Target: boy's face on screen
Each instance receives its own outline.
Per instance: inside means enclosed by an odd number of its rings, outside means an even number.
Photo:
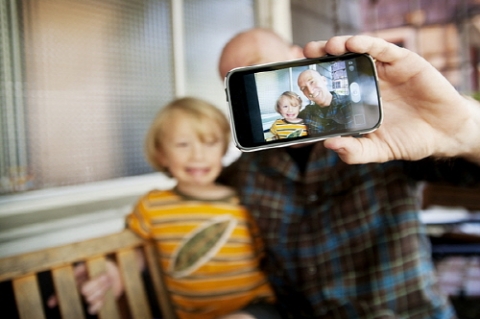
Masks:
[[[296,103],[291,99],[285,96],[283,96],[279,99],[278,108],[277,106],[278,111],[282,116],[284,119],[289,120],[293,120],[297,118],[300,110],[300,105]]]
[[[163,166],[167,167],[170,173],[177,181],[179,187],[186,186],[208,186],[213,185],[222,168],[222,160],[224,153],[224,140],[220,135],[220,129],[216,123],[200,124],[194,120],[178,114],[172,117],[169,128],[162,137],[161,151],[159,151],[159,160]],[[206,125],[208,129],[200,134],[196,128],[200,125]]]

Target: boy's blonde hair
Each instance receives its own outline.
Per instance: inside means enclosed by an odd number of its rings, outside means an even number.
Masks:
[[[275,110],[280,113],[279,111],[280,103],[281,98],[284,96],[286,97],[291,101],[298,103],[298,106],[299,104],[301,109],[302,104],[302,100],[300,96],[296,93],[292,91],[284,91],[277,100],[275,107]]]
[[[175,99],[165,106],[158,112],[147,133],[145,141],[145,156],[150,165],[157,170],[163,172],[167,172],[167,169],[158,162],[158,153],[163,143],[169,143],[161,138],[169,128],[171,120],[174,116],[182,116],[183,119],[191,121],[191,123],[201,140],[205,140],[212,132],[213,128],[211,124],[213,122],[217,124],[220,129],[219,135],[223,138],[224,146],[224,153],[226,153],[230,139],[230,126],[228,121],[223,112],[213,105],[201,99],[190,97]]]

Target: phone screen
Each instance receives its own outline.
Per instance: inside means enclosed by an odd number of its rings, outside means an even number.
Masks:
[[[241,151],[250,151],[321,140],[332,136],[353,135],[371,132],[380,126],[382,118],[381,103],[373,60],[369,55],[352,53],[340,56],[329,56],[317,59],[307,59],[234,69],[228,73],[225,81],[235,142]]]

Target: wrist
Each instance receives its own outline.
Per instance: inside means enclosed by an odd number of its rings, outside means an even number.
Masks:
[[[453,156],[461,157],[467,160],[475,163],[480,164],[480,103],[472,98],[466,96],[466,106],[469,111],[470,116],[467,119],[462,125],[462,126],[458,133],[458,137],[456,137],[456,152]]]

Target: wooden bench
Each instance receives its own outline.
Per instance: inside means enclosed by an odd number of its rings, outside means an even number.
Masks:
[[[115,300],[112,292],[107,293],[106,301],[97,317],[103,319],[126,318],[142,319],[153,318],[141,272],[138,268],[136,260],[136,249],[140,248],[145,255],[157,302],[161,306],[163,317],[167,319],[175,318],[169,303],[168,296],[164,291],[162,277],[156,259],[156,252],[152,244],[144,241],[127,229],[120,233],[62,246],[0,259],[0,281],[11,281],[20,319],[34,318],[39,319],[46,318],[44,308],[45,301],[42,299],[37,278],[38,273],[50,270],[56,295],[58,299],[61,317],[70,319],[85,318],[85,312],[80,295],[76,286],[73,270],[73,264],[79,262],[85,262],[89,273],[89,277],[93,277],[105,271],[106,257],[114,258],[117,262],[124,281],[126,303],[122,303]]]

